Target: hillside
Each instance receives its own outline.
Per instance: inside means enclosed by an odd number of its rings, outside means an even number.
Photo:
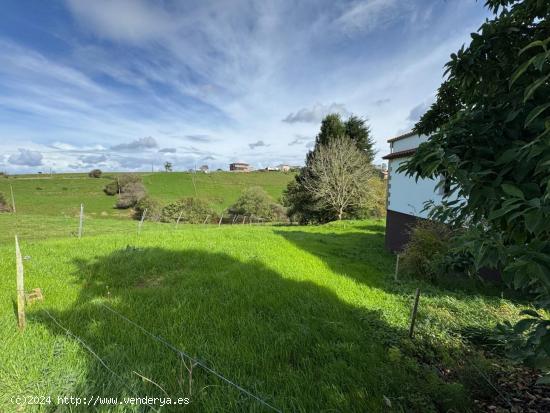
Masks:
[[[416,280],[393,281],[393,257],[383,249],[384,226],[381,221],[356,221],[309,227],[236,225],[216,226],[146,224],[138,237],[133,221],[100,219],[104,223],[115,222],[116,233],[35,242],[21,237],[27,290],[40,286],[46,299],[28,306],[26,331],[18,333],[12,302],[16,292],[13,242],[0,244],[0,315],[0,411],[19,411],[10,399],[19,395],[51,395],[51,406],[29,406],[24,411],[55,411],[58,396],[126,397],[130,396],[191,397],[187,412],[270,411],[266,407],[196,364],[189,382],[190,361],[145,333],[160,337],[282,411],[310,411],[383,412],[391,402],[395,411],[475,411],[471,400],[492,392],[478,371],[488,374],[489,362],[464,337],[462,332],[491,329],[496,322],[512,318],[522,308],[499,295],[453,291]],[[407,332],[414,290],[423,289],[415,340],[408,339]],[[99,406],[98,411],[121,412],[145,411],[145,406]],[[167,406],[161,411],[181,411],[181,406]],[[87,411],[69,406],[59,406],[60,410]]]
[[[115,199],[104,194],[102,188],[117,174],[105,172],[104,177],[98,179],[90,178],[85,174],[56,174],[52,176],[44,175],[23,175],[0,179],[0,191],[10,198],[10,183],[13,187],[18,214],[61,216],[74,216],[78,213],[81,202],[85,205],[86,214],[95,217],[127,217],[129,212],[113,209]],[[225,172],[216,172],[208,174],[194,174],[182,172],[162,173],[141,173],[144,183],[151,195],[163,204],[187,196],[196,196],[208,200],[216,210],[221,212],[235,201],[243,189],[252,186],[261,186],[277,201],[280,197],[283,190],[294,175],[290,173],[268,172],[235,173]]]

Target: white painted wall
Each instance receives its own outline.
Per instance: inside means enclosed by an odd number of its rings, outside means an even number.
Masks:
[[[391,143],[391,152],[399,152],[405,150],[412,149],[417,147],[424,142],[429,138],[425,135],[414,135],[409,137],[408,137]]]
[[[389,160],[388,191],[388,202],[387,209],[390,210],[420,217],[427,218],[427,212],[423,211],[425,201],[432,200],[437,203],[441,203],[442,197],[435,188],[437,181],[430,179],[420,179],[416,182],[414,177],[409,177],[404,173],[396,173],[396,171],[402,163],[411,158],[398,158]]]

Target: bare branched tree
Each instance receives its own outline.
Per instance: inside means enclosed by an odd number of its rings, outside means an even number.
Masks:
[[[366,154],[362,152],[352,140],[344,136],[341,136],[330,140],[327,144],[319,146],[312,154],[309,173],[305,176],[304,186],[320,204],[333,211],[340,221],[344,213],[348,208],[361,206],[372,192],[368,182],[374,175],[374,171]]]

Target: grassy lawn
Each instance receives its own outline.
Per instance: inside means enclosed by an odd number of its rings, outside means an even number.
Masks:
[[[20,222],[17,230],[29,230],[22,242],[27,288],[41,287],[46,301],[28,306],[28,327],[23,333],[17,331],[14,313],[15,281],[13,242],[5,236],[0,245],[0,412],[17,410],[9,400],[13,395],[136,396],[192,397],[188,411],[269,411],[263,406],[197,366],[193,369],[191,392],[186,367],[179,356],[105,308],[103,303],[198,359],[283,411],[355,412],[376,411],[469,411],[476,393],[492,391],[478,371],[489,372],[491,360],[486,360],[463,336],[464,330],[491,328],[498,321],[514,318],[520,306],[491,292],[452,291],[411,280],[393,281],[393,257],[383,250],[383,224],[378,221],[343,222],[319,227],[221,226],[181,225],[176,231],[172,225],[146,223],[142,235],[137,237],[135,221],[99,219],[114,230],[103,236],[99,229],[80,240],[54,233],[55,220],[46,225],[41,233],[60,237],[43,240],[32,235],[33,217],[26,226]],[[415,340],[407,339],[408,322],[415,288],[423,289]],[[103,364],[49,318],[44,309],[90,347],[103,360]],[[101,411],[144,411],[144,407],[104,406]],[[53,406],[28,406],[24,411],[54,411]],[[13,230],[4,215],[0,224],[6,234]],[[87,411],[87,408],[64,407],[57,411]],[[181,407],[166,407],[161,411],[181,411]]]
[[[78,214],[81,202],[85,205],[86,213],[98,218],[118,218],[127,217],[130,212],[114,209],[115,198],[103,194],[103,188],[117,174],[107,173],[101,179],[90,178],[85,174],[63,174],[50,176],[46,175],[28,175],[0,179],[0,190],[10,199],[10,183],[15,193],[17,211],[21,214],[74,217]],[[233,203],[238,197],[243,189],[253,186],[261,186],[277,201],[287,184],[295,176],[291,173],[267,172],[237,173],[217,172],[207,174],[199,173],[195,174],[179,172],[172,173],[141,173],[145,185],[150,195],[164,204],[188,196],[197,196],[210,202],[215,210],[221,212]]]

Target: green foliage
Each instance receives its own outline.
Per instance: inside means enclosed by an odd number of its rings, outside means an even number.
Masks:
[[[94,178],[100,178],[102,174],[102,171],[99,169],[92,169],[88,174],[89,177]]]
[[[360,208],[354,213],[349,215],[353,218],[363,219],[370,218],[381,218],[386,216],[386,203],[387,181],[382,178],[378,175],[376,175],[369,179],[369,184],[371,195],[365,199]]]
[[[375,143],[371,135],[371,131],[369,126],[365,120],[354,115],[352,115],[345,123],[345,135],[354,141],[357,145],[366,155],[369,163],[372,163],[376,154],[374,147]]]
[[[9,202],[4,193],[0,192],[0,212],[11,212],[11,207]]]
[[[187,223],[196,224],[203,223],[205,219],[209,216],[212,218],[216,217],[216,213],[208,202],[199,198],[187,197],[167,205],[162,208],[161,219],[164,222],[176,222],[180,218],[180,223]]]
[[[284,209],[282,206],[274,202],[272,198],[260,187],[251,187],[246,189],[245,189],[237,200],[228,210],[230,214],[237,215],[245,215],[270,221],[278,221],[286,217]]]
[[[104,191],[106,194],[111,196],[125,192],[129,192],[124,188],[131,184],[138,184],[136,183],[142,184],[142,179],[140,175],[134,174],[122,174],[115,177],[112,182],[111,182],[105,186]]]
[[[330,208],[323,204],[314,194],[307,190],[306,183],[313,178],[312,163],[314,156],[321,146],[327,146],[336,139],[342,137],[347,137],[353,141],[365,156],[365,164],[370,164],[375,157],[374,142],[370,134],[370,129],[365,120],[352,115],[345,123],[338,114],[329,114],[322,121],[319,133],[316,138],[314,149],[306,154],[306,165],[300,171],[295,180],[289,183],[283,194],[282,201],[287,210],[289,218],[302,224],[313,223],[325,223],[338,219],[338,214]],[[365,208],[358,206],[347,208],[344,212],[346,217],[360,217],[365,216],[367,210],[375,215],[380,212],[379,206],[385,199],[385,193],[376,190],[372,192],[381,198],[376,200],[368,199]]]
[[[121,209],[126,209],[134,206],[142,199],[147,195],[146,189],[141,182],[130,182],[120,187],[120,193],[117,195],[116,208]]]
[[[486,21],[477,33],[472,34],[472,40],[469,46],[452,55],[446,71],[448,78],[440,89],[436,102],[415,127],[417,133],[431,134],[429,141],[421,145],[412,160],[404,166],[409,173],[421,177],[435,177],[444,174],[453,188],[441,206],[433,211],[433,216],[457,226],[480,223],[484,226],[479,238],[471,241],[477,265],[502,269],[505,281],[519,288],[527,288],[538,293],[537,307],[550,310],[550,49],[550,2],[537,0],[488,0],[486,4],[495,14],[494,19]],[[540,346],[550,341],[550,330],[532,330],[541,335]]]
[[[145,220],[152,221],[160,221],[162,214],[162,207],[160,203],[152,197],[148,196],[145,196],[139,200],[138,200],[134,207],[134,218],[140,220],[145,212]]]
[[[403,273],[419,278],[426,279],[430,281],[434,281],[441,275],[439,265],[440,259],[446,255],[450,247],[451,231],[447,225],[433,221],[425,220],[421,220],[410,230],[410,239],[401,255],[400,264],[400,268]]]

